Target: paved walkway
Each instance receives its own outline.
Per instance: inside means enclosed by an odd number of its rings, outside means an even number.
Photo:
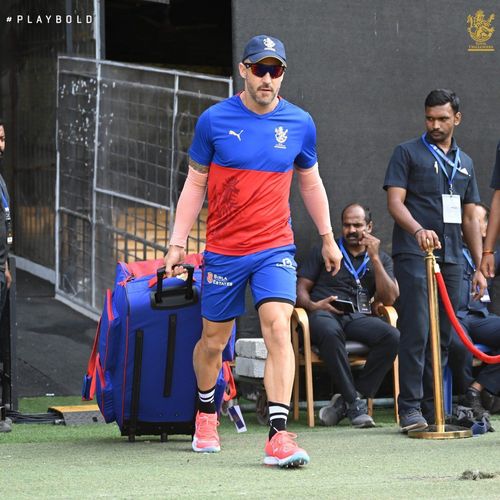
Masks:
[[[97,325],[94,321],[78,313],[55,299],[53,285],[24,271],[17,270],[17,321],[18,397],[42,396],[48,394],[59,396],[80,395],[82,380],[87,363]]]

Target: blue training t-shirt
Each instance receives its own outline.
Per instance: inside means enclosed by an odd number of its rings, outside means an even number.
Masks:
[[[300,168],[309,168],[317,164],[316,145],[316,130],[311,115],[282,98],[274,110],[264,115],[255,114],[243,104],[238,94],[207,109],[198,120],[192,145],[189,151],[190,158],[198,163],[209,167],[208,190],[207,251],[228,255],[244,255],[266,249],[293,244],[293,235],[290,223],[289,197],[294,163]]]

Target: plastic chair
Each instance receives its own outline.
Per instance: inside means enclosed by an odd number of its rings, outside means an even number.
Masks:
[[[312,371],[312,365],[323,365],[323,362],[311,346],[309,323],[306,311],[301,308],[295,308],[292,315],[291,326],[292,343],[295,357],[295,374],[292,399],[293,403],[293,414],[294,420],[299,420],[299,402],[300,368],[304,366],[307,414],[307,422],[309,427],[314,427],[314,397]],[[364,366],[369,351],[369,347],[359,342],[347,341],[346,346],[351,367]],[[399,372],[398,357],[396,357],[393,366],[394,402],[395,421],[399,423],[397,400],[399,393]],[[397,312],[392,306],[382,306],[378,310],[379,315],[394,327],[397,322]],[[373,412],[373,399],[369,398],[368,403],[368,411],[371,416]],[[299,337],[301,333],[303,338],[303,352],[299,347]]]

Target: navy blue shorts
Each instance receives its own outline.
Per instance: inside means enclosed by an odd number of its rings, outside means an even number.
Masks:
[[[219,322],[228,321],[241,315],[245,312],[245,293],[247,282],[250,286],[256,309],[264,302],[285,302],[294,305],[296,300],[296,276],[295,245],[288,245],[243,256],[228,256],[205,251],[204,256],[203,279],[201,290],[202,316],[210,321]]]

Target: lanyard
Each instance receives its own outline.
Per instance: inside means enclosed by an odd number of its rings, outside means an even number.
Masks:
[[[339,238],[339,247],[344,257],[343,262],[345,266],[350,273],[355,279],[358,287],[362,287],[361,286],[360,278],[362,278],[366,272],[367,264],[370,259],[367,252],[363,261],[359,267],[355,269],[347,252],[344,247],[343,241],[344,242],[343,238]]]
[[[460,151],[458,147],[456,153],[454,162],[451,161],[436,145],[428,143],[425,137],[426,134],[424,133],[421,138],[424,144],[434,157],[445,175],[448,181],[449,189],[450,194],[453,194],[453,180],[460,164]],[[450,177],[443,162],[444,160],[452,169],[452,173]]]
[[[9,206],[6,198],[5,195],[2,190],[1,194],[2,198],[2,204],[6,212],[10,212]]]
[[[2,203],[4,210],[6,223],[9,224],[10,224],[11,220],[10,209],[5,195],[2,189],[1,191]]]
[[[464,248],[462,248],[462,252],[465,258],[472,269],[474,273],[476,270],[476,268],[473,261],[470,253],[468,249]]]

